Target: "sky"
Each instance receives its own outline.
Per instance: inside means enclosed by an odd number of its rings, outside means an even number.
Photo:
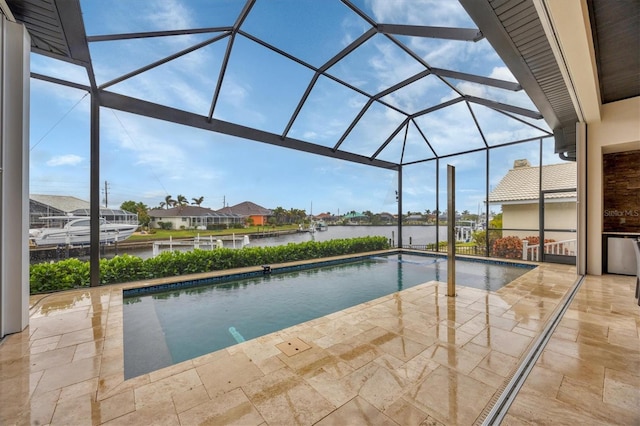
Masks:
[[[266,208],[304,209],[309,213],[343,214],[353,210],[397,213],[398,173],[156,120],[101,107],[100,124],[102,204],[115,209],[129,199],[155,208],[167,196],[204,197],[203,206],[215,209],[249,200]],[[83,91],[31,78],[30,193],[70,195],[89,201],[89,123],[90,96]],[[234,42],[213,118],[282,135],[314,73],[286,57],[260,47],[248,37],[238,35]],[[338,0],[258,0],[240,29],[318,68],[371,27]],[[88,36],[232,25],[245,3],[237,0],[93,1],[80,1]],[[109,86],[107,90],[207,116],[229,40],[225,38],[150,70]],[[456,210],[477,213],[484,210],[486,162],[485,152],[441,158],[437,189],[435,160],[402,167],[403,213],[435,210],[438,196],[441,210],[446,210],[446,166],[456,166]],[[491,146],[545,134],[517,120],[476,104],[471,109],[463,101],[415,120],[440,156],[485,146],[473,120],[477,119],[487,141]],[[366,96],[321,75],[287,135],[332,148],[366,103]],[[331,75],[366,93],[375,94],[421,71],[425,67],[379,33],[329,69]],[[97,81],[100,85],[220,34],[210,33],[89,43]],[[397,36],[398,40],[415,51],[430,66],[511,81],[516,81],[486,40],[468,42]],[[453,0],[353,0],[354,4],[377,22],[467,28],[476,27],[460,6]],[[374,103],[339,148],[369,157],[405,118],[392,108]],[[452,99],[458,95],[433,74],[382,98],[388,105],[414,113]],[[494,188],[517,159],[527,158],[532,165],[540,165],[540,143],[536,141],[491,149],[488,188]],[[407,130],[404,151],[401,131],[380,155],[379,159],[414,161],[432,154],[414,125]],[[536,110],[524,92],[512,92],[449,78],[447,82],[461,92]],[[31,71],[88,85],[85,69],[32,53]],[[559,163],[551,137],[542,143],[542,164]],[[544,120],[524,119],[547,131]]]

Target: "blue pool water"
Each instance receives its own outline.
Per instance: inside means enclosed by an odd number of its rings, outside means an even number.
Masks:
[[[124,356],[125,378],[129,378],[208,353],[350,307],[404,289],[433,280],[447,281],[447,260],[417,255],[395,254],[388,256],[367,258],[354,262],[235,280],[230,282],[161,291],[130,296],[125,292],[123,313],[124,321]],[[495,291],[528,271],[530,267],[462,260],[456,260],[456,284]]]

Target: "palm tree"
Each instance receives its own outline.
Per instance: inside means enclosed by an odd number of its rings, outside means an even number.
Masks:
[[[276,224],[280,224],[284,222],[284,219],[286,215],[286,211],[282,207],[278,206],[272,211],[274,217],[276,221]]]
[[[198,198],[192,198],[193,202],[190,204],[194,204],[198,206],[201,206],[202,201],[203,203],[204,198],[205,197],[201,196]]]
[[[172,197],[171,195],[167,195],[165,198],[165,204],[164,204],[168,210],[171,207],[175,206],[176,202]]]
[[[183,195],[179,194],[177,197],[177,205],[182,206],[183,206],[189,203],[188,202],[187,198]]]

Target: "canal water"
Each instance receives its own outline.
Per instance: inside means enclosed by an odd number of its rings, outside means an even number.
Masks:
[[[398,242],[397,226],[329,226],[326,231],[302,232],[262,238],[249,238],[249,246],[255,247],[264,246],[274,246],[311,241],[320,241],[371,236],[381,236],[390,240],[392,245],[396,246]],[[31,263],[57,261],[72,257],[87,261],[89,257],[89,246],[80,248],[73,248],[69,250],[63,247],[31,253]],[[418,246],[436,242],[436,226],[403,226],[403,245],[412,244]],[[153,256],[153,249],[151,245],[143,247],[128,247],[124,244],[117,247],[111,246],[105,250],[101,250],[101,257],[110,258],[118,254],[128,254],[145,259]],[[244,235],[239,229],[235,236],[236,242],[231,241],[231,236],[226,236],[223,242],[223,246],[229,248],[242,248]],[[184,251],[193,250],[192,246],[182,246],[176,241],[171,249],[175,251]],[[447,228],[443,225],[439,230],[439,241],[445,241],[447,237]],[[170,250],[169,243],[165,241],[160,249],[160,252]],[[210,246],[201,245],[200,249],[209,249]],[[210,241],[208,237],[202,237],[202,241]],[[214,244],[216,240],[214,236],[213,240]]]
[[[249,246],[274,246],[311,241],[325,241],[335,239],[352,238],[370,236],[382,236],[392,241],[393,246],[398,243],[397,226],[329,226],[326,231],[303,232],[272,237],[250,239]],[[436,242],[436,226],[403,226],[403,244],[425,245]],[[152,257],[152,248],[143,249],[135,249],[119,250],[120,254],[126,253],[144,258]],[[444,241],[447,237],[447,227],[441,226],[439,230],[439,240]],[[236,247],[240,247],[243,234],[239,232],[235,234],[237,240]],[[232,247],[233,243],[225,240],[224,247]],[[173,250],[189,250],[183,247],[174,247]],[[166,245],[162,250],[167,250]]]

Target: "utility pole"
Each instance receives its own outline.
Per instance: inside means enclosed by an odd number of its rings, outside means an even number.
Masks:
[[[103,189],[104,194],[105,208],[108,208],[108,183],[105,179],[104,186],[104,191]]]

